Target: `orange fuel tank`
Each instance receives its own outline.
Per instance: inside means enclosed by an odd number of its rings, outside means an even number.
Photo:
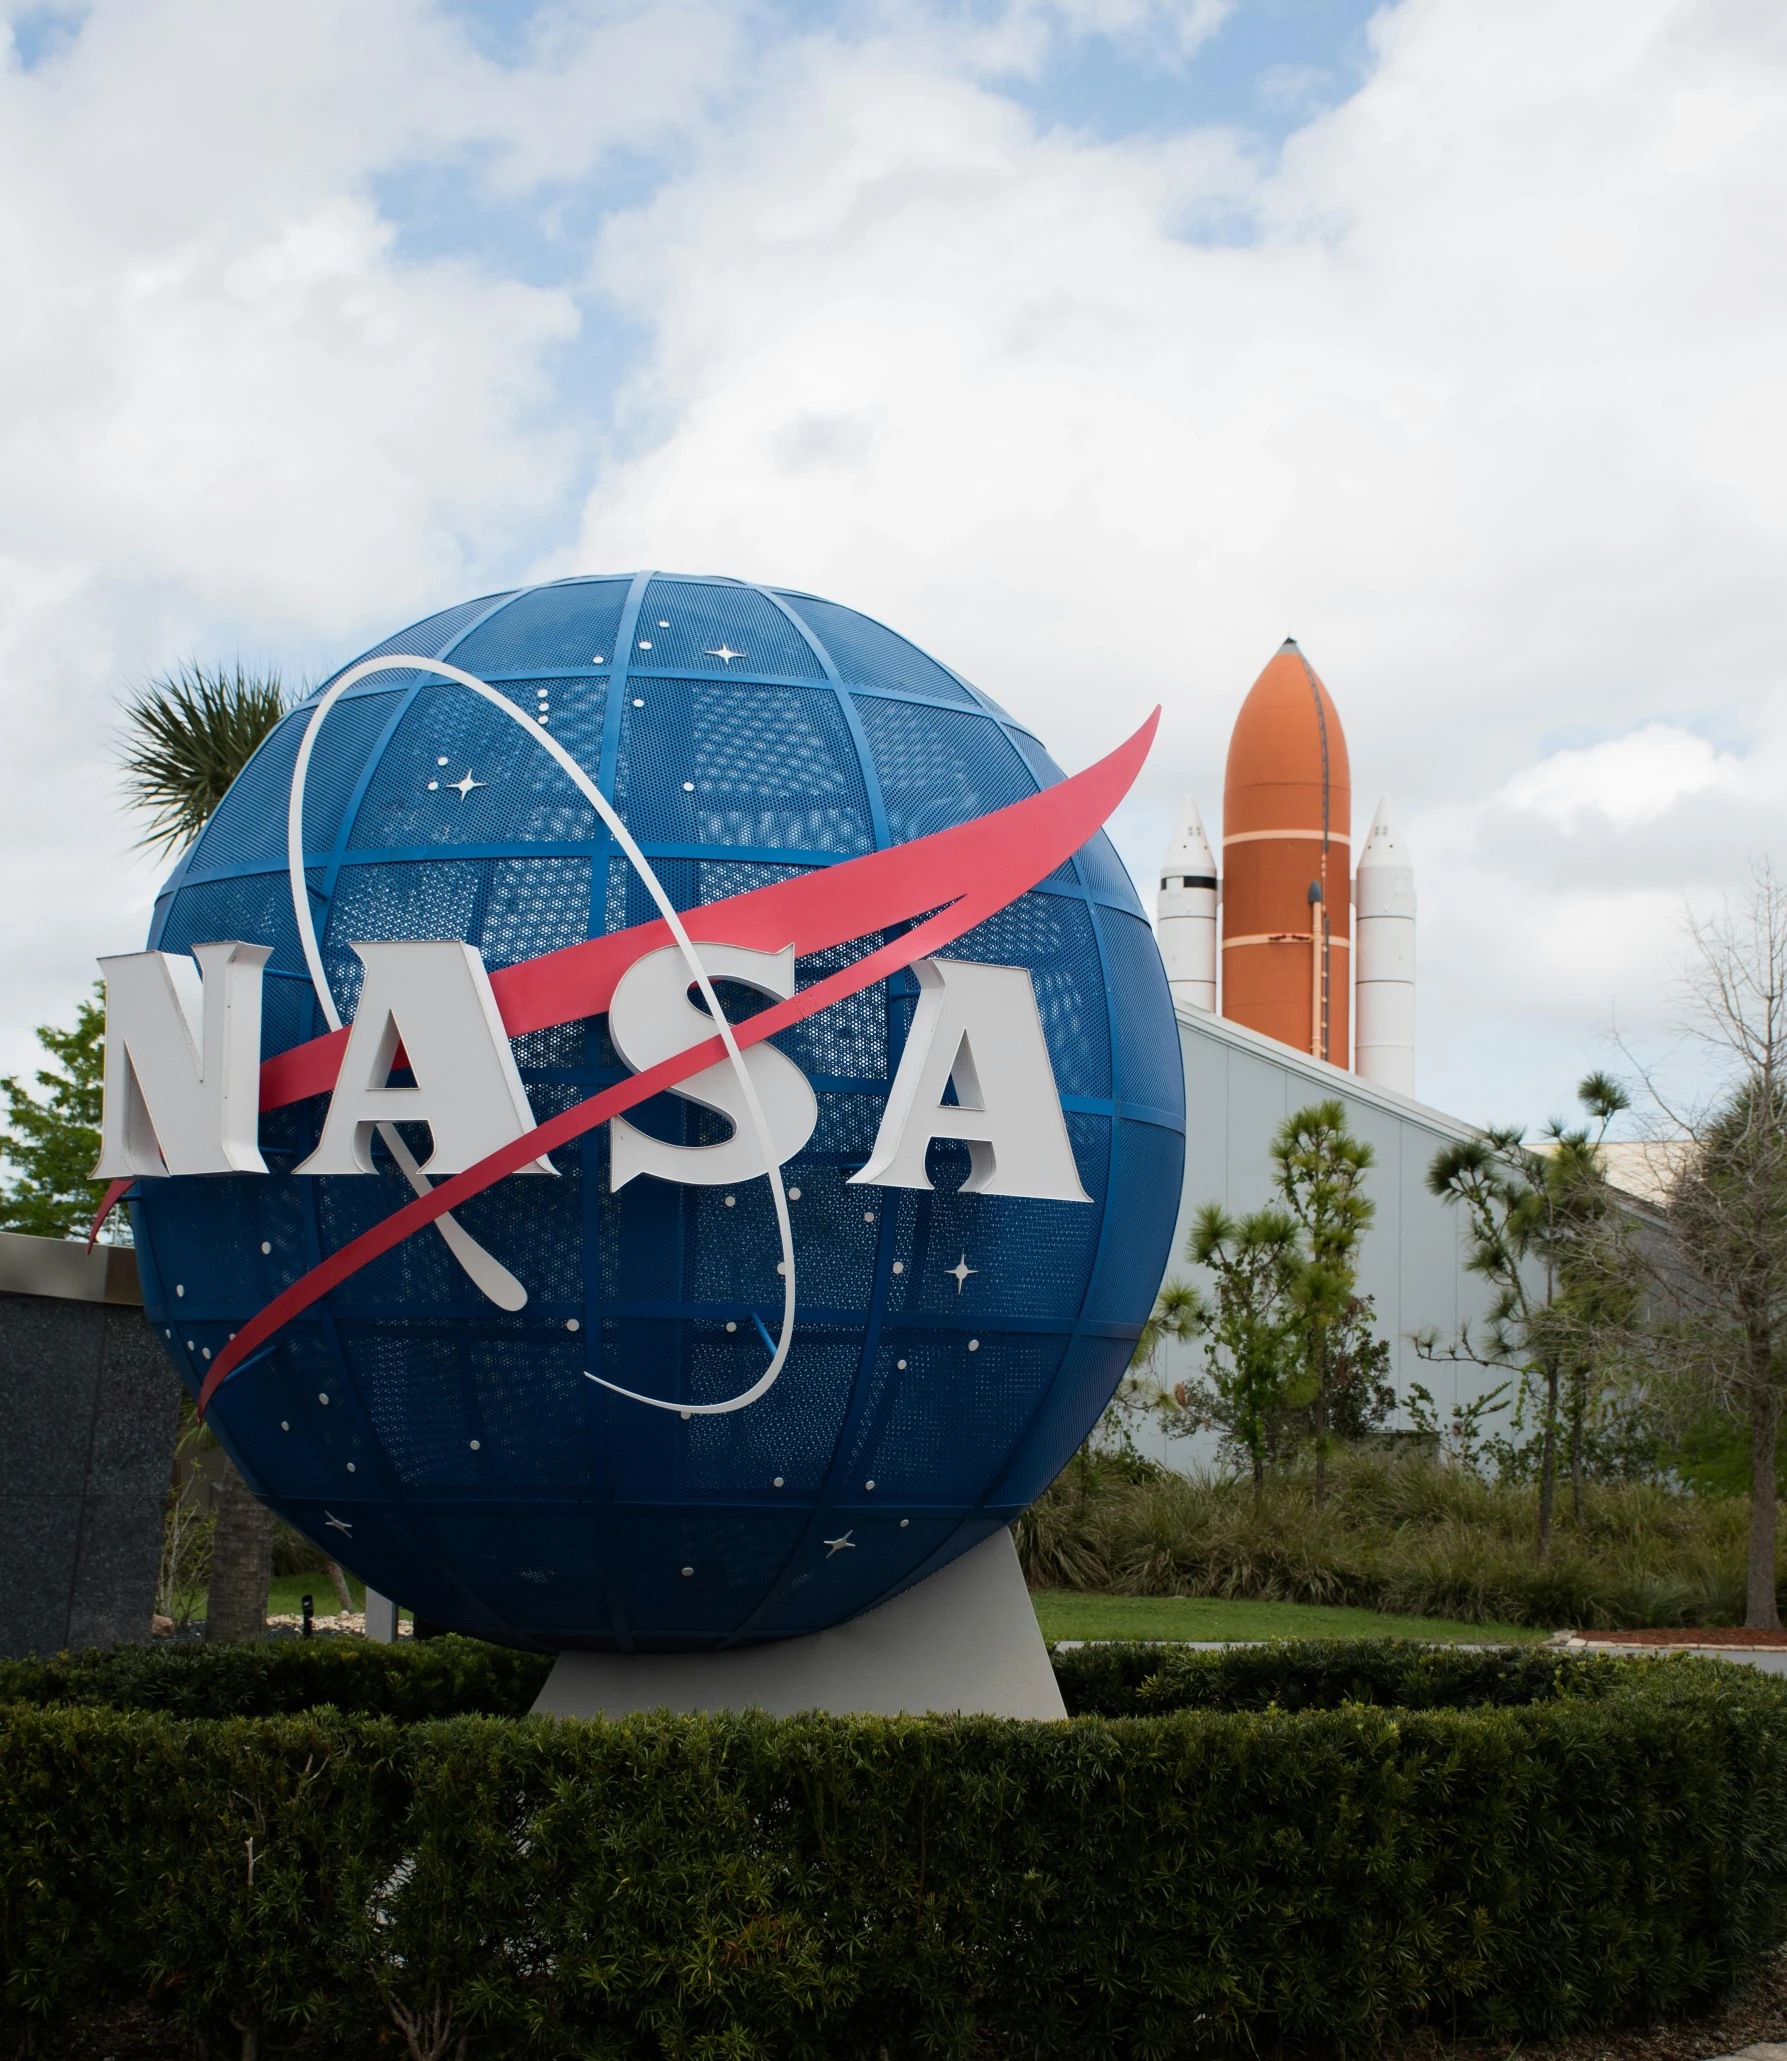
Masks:
[[[1333,700],[1293,640],[1288,639],[1253,684],[1234,725],[1226,766],[1222,847],[1222,1015],[1342,1067],[1350,1066],[1351,925],[1350,773],[1345,739]]]

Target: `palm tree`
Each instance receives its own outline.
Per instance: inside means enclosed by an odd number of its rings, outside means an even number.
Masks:
[[[141,687],[126,704],[120,755],[128,801],[150,819],[141,845],[168,854],[184,849],[199,833],[251,756],[292,705],[276,671],[256,675],[237,660],[232,669],[187,663]]]
[[[167,855],[185,848],[197,837],[250,757],[292,705],[276,671],[254,674],[238,660],[230,667],[186,663],[149,681],[126,702],[119,754],[128,801],[149,818],[141,846]],[[275,1525],[274,1513],[255,1498],[227,1457],[218,1487],[206,1621],[206,1639],[257,1640],[265,1629]]]

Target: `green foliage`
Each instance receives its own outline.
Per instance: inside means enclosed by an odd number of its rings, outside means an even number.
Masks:
[[[1752,1429],[1747,1421],[1718,1405],[1696,1411],[1675,1433],[1670,1457],[1683,1482],[1698,1496],[1748,1497],[1752,1484]],[[1787,1448],[1777,1448],[1776,1460],[1777,1496],[1787,1498]]]
[[[57,1064],[35,1073],[36,1095],[15,1076],[0,1079],[7,1100],[6,1131],[0,1138],[0,1151],[17,1176],[0,1191],[0,1229],[59,1240],[85,1234],[103,1199],[106,1184],[88,1178],[99,1157],[104,1053],[104,1010],[98,983],[91,998],[80,1004],[72,1027],[38,1026],[36,1039]],[[129,1242],[128,1220],[118,1213],[108,1227],[108,1236]]]
[[[1588,1447],[1610,1390],[1618,1385],[1640,1311],[1639,1273],[1631,1251],[1628,1216],[1606,1178],[1598,1151],[1609,1120],[1628,1105],[1623,1088],[1597,1071],[1579,1083],[1578,1099],[1600,1126],[1597,1132],[1550,1123],[1540,1151],[1526,1145],[1518,1128],[1502,1127],[1440,1149],[1427,1172],[1428,1191],[1464,1212],[1470,1245],[1469,1268],[1490,1283],[1493,1293],[1487,1322],[1475,1339],[1468,1325],[1448,1347],[1430,1332],[1415,1341],[1423,1356],[1504,1371],[1514,1384],[1516,1430],[1536,1415],[1537,1427],[1528,1460],[1540,1483],[1536,1536],[1541,1557],[1548,1551],[1560,1439],[1567,1443],[1574,1494],[1579,1502]],[[1511,1445],[1501,1454],[1505,1464],[1519,1458]]]
[[[1740,1624],[1744,1617],[1746,1508],[1740,1501],[1692,1498],[1646,1482],[1588,1482],[1580,1520],[1568,1505],[1559,1512],[1550,1558],[1537,1562],[1531,1548],[1539,1491],[1535,1485],[1490,1482],[1466,1470],[1365,1447],[1336,1456],[1325,1501],[1317,1501],[1308,1471],[1270,1477],[1257,1501],[1245,1482],[1151,1470],[1139,1479],[1095,1456],[1088,1470],[1062,1477],[1023,1515],[1016,1528],[1020,1556],[1033,1588],[1069,1587],[1114,1594],[1208,1596],[1361,1607],[1396,1614],[1548,1628]]]
[[[146,813],[150,824],[141,843],[172,854],[191,842],[220,803],[226,791],[290,706],[277,673],[254,674],[237,661],[233,669],[184,663],[174,673],[154,679],[125,705],[121,761],[129,803]]]
[[[346,1714],[378,1715],[404,1724],[467,1714],[517,1716],[527,1712],[550,1671],[551,1659],[458,1636],[389,1646],[358,1639],[300,1640],[151,1647],[124,1646],[44,1659],[0,1660],[0,1703],[16,1700],[200,1717],[221,1713],[259,1717],[298,1713],[326,1704]]]
[[[217,1446],[215,1436],[198,1415],[193,1398],[182,1390],[172,1475],[164,1502],[162,1543],[157,1583],[156,1609],[177,1628],[189,1627],[198,1617],[210,1580],[216,1525],[209,1484],[199,1465],[202,1453]]]
[[[1376,1336],[1374,1304],[1357,1292],[1358,1244],[1376,1213],[1363,1182],[1374,1161],[1372,1148],[1349,1135],[1343,1104],[1333,1099],[1298,1110],[1281,1125],[1271,1147],[1277,1203],[1235,1220],[1216,1204],[1204,1205],[1194,1220],[1185,1256],[1210,1274],[1214,1288],[1209,1298],[1181,1280],[1165,1284],[1131,1364],[1149,1371],[1166,1337],[1205,1339],[1203,1373],[1157,1399],[1163,1425],[1175,1437],[1214,1427],[1228,1452],[1245,1460],[1258,1492],[1267,1467],[1314,1445],[1319,1491],[1332,1439],[1356,1439],[1383,1422],[1394,1405],[1388,1343]]]
[[[1355,1440],[1385,1421],[1396,1401],[1389,1380],[1389,1343],[1375,1335],[1373,1301],[1357,1292],[1358,1244],[1376,1215],[1376,1206],[1364,1192],[1364,1178],[1376,1160],[1371,1146],[1349,1135],[1343,1103],[1333,1099],[1295,1112],[1281,1127],[1272,1145],[1278,1191],[1302,1234],[1302,1255],[1292,1283],[1299,1359],[1315,1378],[1311,1428],[1318,1470],[1323,1469],[1331,1435]]]
[[[1753,1976],[1787,1933],[1787,1699],[1779,1685],[1730,1666],[1439,1655],[1369,1644],[1202,1660],[1129,1648],[1061,1659],[1075,1701],[1149,1713],[1040,1725],[998,1721],[648,1716],[613,1725],[465,1717],[407,1725],[324,1710],[253,1719],[30,1705],[0,1707],[0,2021],[16,2041],[82,2007],[147,1999],[215,2053],[301,2040],[334,2056],[451,2054],[469,2033],[481,2055],[824,2061],[1196,2055],[1289,2043],[1356,2052],[1404,2024],[1525,2038],[1688,2009]]]
[[[1173,1395],[1182,1420],[1169,1428],[1182,1432],[1213,1425],[1229,1448],[1246,1456],[1257,1496],[1268,1461],[1277,1456],[1282,1419],[1315,1399],[1317,1376],[1299,1351],[1303,1339],[1296,1293],[1300,1269],[1297,1221],[1286,1211],[1267,1207],[1236,1220],[1214,1203],[1199,1209],[1190,1235],[1188,1257],[1212,1274],[1214,1297],[1198,1305],[1197,1326],[1206,1341],[1203,1380],[1179,1385]]]
[[[1052,1656],[1064,1699],[1075,1713],[1119,1717],[1183,1710],[1335,1710],[1349,1703],[1409,1709],[1513,1708],[1564,1694],[1601,1699],[1631,1686],[1630,1664],[1611,1658],[1530,1647],[1466,1649],[1387,1638],[1368,1640],[1298,1639],[1206,1650],[1140,1643],[1085,1646]]]

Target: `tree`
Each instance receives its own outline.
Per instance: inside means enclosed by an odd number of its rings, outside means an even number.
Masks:
[[[192,843],[236,777],[291,705],[277,673],[254,674],[237,661],[232,669],[188,663],[150,681],[127,702],[124,711],[125,730],[119,753],[128,801],[148,816],[148,827],[141,841],[146,848],[172,854]]]
[[[1301,1352],[1302,1326],[1296,1288],[1302,1263],[1297,1222],[1287,1211],[1267,1208],[1234,1220],[1216,1203],[1199,1210],[1189,1240],[1187,1256],[1214,1276],[1214,1299],[1197,1296],[1185,1307],[1189,1329],[1205,1338],[1204,1378],[1177,1386],[1173,1393],[1181,1420],[1172,1428],[1185,1432],[1213,1425],[1226,1445],[1247,1455],[1256,1502],[1262,1493],[1265,1465],[1279,1447],[1284,1414],[1313,1400],[1316,1381]]]
[[[0,1193],[0,1229],[59,1240],[85,1234],[103,1199],[106,1185],[89,1177],[99,1155],[104,1046],[104,1011],[97,982],[93,996],[79,1004],[74,1024],[66,1030],[40,1024],[35,1032],[39,1043],[56,1063],[56,1069],[39,1069],[33,1078],[40,1094],[35,1095],[14,1075],[0,1080],[7,1101],[6,1130],[0,1137],[0,1151],[17,1175]],[[129,1242],[128,1221],[116,1216],[107,1229],[118,1242]]]
[[[277,674],[255,675],[236,662],[233,669],[188,664],[147,684],[126,704],[120,756],[129,800],[149,817],[143,845],[168,852],[184,848],[197,836],[256,749],[290,706]],[[206,1624],[206,1638],[255,1639],[264,1631],[275,1521],[273,1513],[254,1497],[233,1466],[226,1466],[218,1491]],[[96,1104],[93,1159],[98,1151]]]
[[[1271,1147],[1279,1195],[1300,1231],[1303,1249],[1292,1277],[1291,1299],[1296,1315],[1301,1359],[1315,1385],[1312,1401],[1316,1499],[1325,1498],[1327,1457],[1332,1432],[1356,1438],[1371,1424],[1381,1422],[1395,1402],[1388,1380],[1389,1345],[1374,1334],[1372,1301],[1357,1292],[1358,1243],[1375,1216],[1375,1205],[1364,1192],[1364,1177],[1375,1161],[1371,1146],[1349,1135],[1343,1103],[1333,1099],[1297,1111],[1282,1124]]]
[[[1510,1375],[1516,1384],[1518,1411],[1536,1404],[1540,1419],[1538,1558],[1549,1555],[1555,1497],[1561,1404],[1569,1378],[1579,1382],[1584,1417],[1595,1369],[1633,1304],[1632,1269],[1620,1235],[1620,1208],[1606,1180],[1599,1149],[1610,1121],[1628,1103],[1622,1089],[1597,1073],[1580,1083],[1579,1098],[1600,1124],[1597,1133],[1552,1121],[1543,1135],[1544,1151],[1525,1145],[1521,1128],[1500,1127],[1441,1149],[1428,1168],[1428,1190],[1466,1213],[1471,1251],[1466,1265],[1491,1283],[1494,1293],[1485,1327],[1476,1337],[1467,1324],[1454,1344],[1442,1349],[1431,1331],[1416,1339],[1423,1358],[1468,1362]]]
[[[1777,1445],[1787,1386],[1787,883],[1762,863],[1744,910],[1689,924],[1693,954],[1686,982],[1690,1033],[1712,1059],[1712,1091],[1702,1103],[1689,1107],[1662,1093],[1647,1072],[1646,1086],[1681,1138],[1667,1203],[1673,1247],[1657,1271],[1649,1343],[1659,1369],[1747,1420],[1750,1448],[1746,1625],[1773,1630],[1780,1625],[1775,1586]]]
[[[1134,1410],[1167,1338],[1206,1340],[1203,1376],[1150,1397],[1171,1437],[1215,1427],[1231,1451],[1246,1455],[1258,1495],[1266,1466],[1315,1439],[1317,1499],[1325,1494],[1327,1453],[1332,1436],[1357,1437],[1393,1408],[1388,1344],[1374,1336],[1374,1306],[1356,1290],[1357,1246],[1376,1211],[1362,1187],[1374,1153],[1347,1132],[1344,1105],[1333,1099],[1293,1113],[1275,1135],[1271,1148],[1279,1203],[1235,1220],[1215,1203],[1198,1212],[1186,1256],[1214,1276],[1214,1299],[1179,1279],[1165,1284],[1138,1342],[1125,1391]]]
[[[1598,1127],[1592,1139],[1582,1130],[1567,1132],[1554,1123],[1559,1171],[1568,1208],[1568,1234],[1559,1257],[1566,1329],[1562,1342],[1564,1403],[1573,1518],[1580,1527],[1585,1517],[1584,1486],[1591,1439],[1597,1431],[1604,1465],[1608,1442],[1601,1409],[1607,1389],[1633,1368],[1632,1340],[1642,1314],[1642,1271],[1632,1246],[1630,1208],[1620,1203],[1606,1175],[1600,1148],[1612,1119],[1630,1109],[1632,1100],[1623,1085],[1603,1071],[1593,1070],[1578,1085],[1578,1100]],[[1630,1421],[1620,1427],[1631,1445]]]

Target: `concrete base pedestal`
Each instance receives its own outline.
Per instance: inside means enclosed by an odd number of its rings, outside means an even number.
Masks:
[[[613,1718],[660,1708],[684,1714],[756,1707],[775,1717],[815,1710],[835,1715],[886,1715],[954,1712],[1029,1719],[1062,1719],[1066,1714],[1009,1532],[1003,1529],[901,1596],[841,1626],[816,1634],[718,1653],[669,1655],[568,1652],[561,1655],[533,1707],[536,1713],[558,1717]]]

